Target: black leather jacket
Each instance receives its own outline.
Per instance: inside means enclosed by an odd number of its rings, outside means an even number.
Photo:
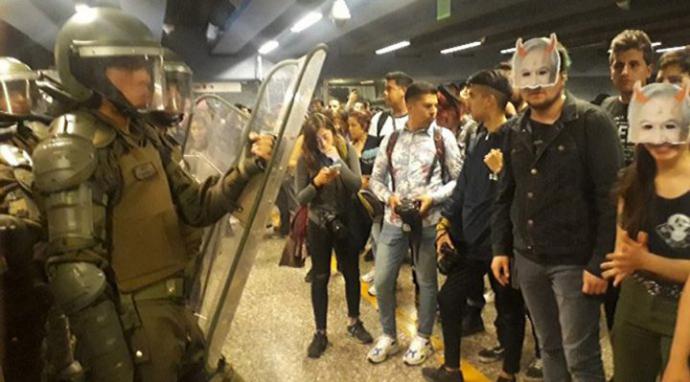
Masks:
[[[600,265],[607,254],[614,250],[616,213],[612,189],[622,162],[622,151],[611,118],[602,110],[567,93],[561,116],[552,127],[559,130],[551,135],[536,153],[533,147],[529,110],[511,121],[504,151],[504,169],[492,217],[492,245],[494,255],[512,255],[514,250],[540,264],[556,265],[560,264],[585,265],[588,271],[596,275],[601,273]]]

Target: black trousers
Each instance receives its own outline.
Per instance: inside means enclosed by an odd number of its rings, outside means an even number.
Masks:
[[[346,296],[348,311],[348,317],[354,318],[359,316],[359,310],[361,295],[360,278],[358,255],[348,240],[337,240],[327,228],[321,227],[310,220],[307,229],[307,247],[312,260],[313,280],[311,284],[311,295],[316,327],[317,330],[326,330],[327,326],[328,296],[328,283],[330,278],[331,262],[331,255],[334,249],[340,270],[343,274],[345,280]]]
[[[503,370],[508,373],[518,373],[524,337],[525,319],[524,303],[520,291],[508,286],[501,286],[489,271],[490,266],[488,261],[468,258],[464,265],[448,276],[438,295],[440,311],[442,319],[442,329],[444,341],[445,363],[446,367],[459,368],[462,333],[462,318],[464,311],[467,307],[467,298],[470,292],[477,284],[473,282],[476,275],[489,273],[491,286],[495,294],[495,303],[497,311],[497,318],[496,325],[499,341],[505,349],[503,364]]]

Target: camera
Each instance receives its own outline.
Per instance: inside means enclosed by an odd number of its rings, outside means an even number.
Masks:
[[[464,263],[464,256],[459,253],[448,245],[444,244],[440,249],[440,256],[437,262],[437,266],[440,273],[447,276],[459,267]]]
[[[399,215],[403,221],[407,220],[412,221],[417,218],[420,214],[420,210],[421,204],[419,201],[408,199],[402,199],[401,201],[395,209],[395,213]]]
[[[323,211],[324,226],[332,233],[337,240],[347,240],[347,228],[344,224],[338,217],[335,213],[328,211]]]
[[[420,211],[421,204],[419,201],[407,199],[403,199],[400,203],[395,209],[395,213],[400,216],[403,223],[403,231],[410,231],[414,227],[421,227],[422,223],[422,219]]]

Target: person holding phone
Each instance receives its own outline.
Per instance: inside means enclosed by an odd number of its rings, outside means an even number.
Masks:
[[[297,199],[301,205],[309,205],[309,220],[307,228],[307,249],[312,258],[313,270],[313,280],[311,284],[312,302],[316,327],[316,332],[308,349],[308,357],[319,358],[326,349],[328,342],[326,331],[328,299],[328,284],[330,276],[331,254],[335,249],[337,261],[345,279],[346,297],[348,309],[348,333],[362,343],[370,343],[374,340],[364,327],[359,318],[360,292],[358,255],[350,239],[351,223],[346,209],[351,208],[350,202],[361,186],[361,174],[357,152],[337,131],[330,119],[322,114],[314,113],[308,117],[303,130],[304,137],[301,156],[298,160],[296,174]]]

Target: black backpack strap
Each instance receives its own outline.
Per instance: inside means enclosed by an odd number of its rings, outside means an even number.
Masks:
[[[390,113],[386,111],[382,111],[377,122],[377,129],[376,136],[380,143],[381,139],[382,141],[381,132],[388,118],[391,117]]]
[[[434,143],[436,151],[432,164],[429,171],[427,175],[426,184],[430,184],[436,164],[440,161],[441,165],[441,173],[443,182],[447,181],[448,174],[447,165],[445,160],[446,152],[443,138],[442,133],[439,127],[435,127],[433,134]]]
[[[392,155],[399,136],[399,131],[397,130],[391,134],[388,142],[386,148],[386,152],[388,163],[388,169],[391,180],[392,190],[394,193],[396,188],[395,181],[393,167]]]

